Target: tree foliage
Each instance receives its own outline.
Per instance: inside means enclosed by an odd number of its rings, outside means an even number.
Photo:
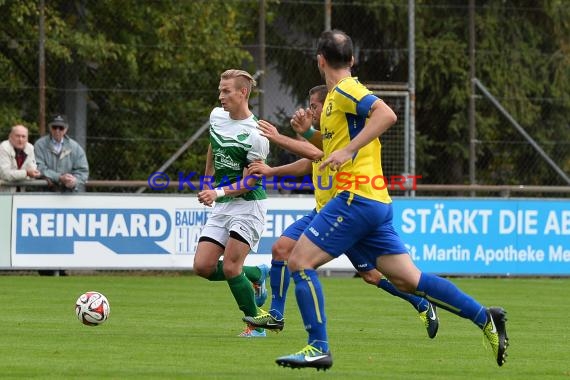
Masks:
[[[477,64],[477,75],[507,110],[539,144],[542,148],[566,173],[570,173],[569,153],[570,131],[570,96],[568,90],[570,83],[570,57],[568,47],[570,43],[570,4],[562,1],[528,2],[522,5],[518,2],[505,2],[489,1],[479,10],[477,20],[480,25],[477,49],[481,51]],[[526,144],[517,131],[482,100],[477,102],[481,110],[478,114],[479,139],[504,143],[489,145],[480,150],[480,159],[485,166],[481,176],[483,181],[498,181],[503,183],[548,184],[565,184],[559,177],[554,181],[547,181],[548,177],[552,178],[553,170],[540,158],[531,162],[528,157],[538,154]],[[504,149],[508,145],[515,145],[509,149]]]
[[[570,128],[568,122],[570,118],[570,3],[561,0],[541,1],[476,0],[476,76],[540,145],[566,172],[570,173]],[[468,3],[464,0],[427,1],[417,0],[415,4],[416,86],[416,171],[428,183],[467,183],[469,150],[468,107],[470,95],[468,28]],[[364,82],[408,82],[408,53],[407,49],[408,15],[407,2],[396,0],[332,2],[332,27],[346,31],[354,40],[356,64],[353,72]],[[510,183],[539,184],[559,184],[564,183],[498,111],[478,91],[477,96],[477,175],[479,183],[496,184]],[[309,67],[318,36],[323,29],[324,9],[319,5],[302,14],[287,1],[273,11],[278,15],[271,31],[272,45],[296,45],[296,50],[274,52],[272,58],[277,62],[284,80],[301,100],[306,96],[306,90],[320,81],[316,68]],[[287,26],[282,20],[294,20],[294,25]],[[296,61],[304,57],[305,66]]]
[[[245,68],[253,73],[257,70],[249,48],[257,43],[259,0],[110,0],[106,1],[46,0],[47,114],[62,110],[67,77],[74,74],[88,89],[88,152],[93,179],[142,179],[158,168],[206,120],[211,108],[217,104],[217,89],[220,72],[231,67]],[[570,173],[570,4],[564,0],[535,1],[476,0],[476,76],[565,172]],[[468,106],[470,97],[467,0],[415,0],[416,82],[416,171],[426,183],[468,183]],[[355,74],[365,83],[408,82],[408,10],[406,0],[336,0],[332,2],[331,26],[346,31],[355,40]],[[6,136],[9,125],[23,121],[37,138],[38,102],[38,0],[0,0],[0,131]],[[308,89],[321,82],[314,55],[317,37],[324,28],[324,1],[267,0],[267,60],[299,103],[305,103]],[[477,180],[485,184],[559,184],[563,182],[479,90],[476,97],[477,153]],[[202,171],[206,144],[203,138],[172,166],[171,171]],[[117,178],[104,174],[111,156]]]
[[[244,41],[251,40],[256,23],[257,4],[238,1],[160,1],[114,0],[107,1],[57,0],[46,2],[45,15],[48,112],[61,111],[65,75],[71,72],[88,88],[89,106],[88,129],[88,155],[92,164],[91,178],[104,178],[104,169],[96,159],[111,156],[123,179],[145,178],[174,152],[207,118],[212,107],[217,105],[219,74],[227,68],[252,69],[252,55],[243,48]],[[18,95],[0,103],[0,123],[8,126],[18,118],[33,126],[37,119],[37,61],[39,2],[34,0],[0,0],[0,39],[3,43],[0,52],[0,77],[5,93]],[[202,140],[177,163],[173,170],[202,170],[206,144]]]

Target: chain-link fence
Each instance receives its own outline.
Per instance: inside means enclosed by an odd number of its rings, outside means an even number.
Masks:
[[[217,105],[217,86],[220,72],[229,67],[242,67],[255,74],[262,87],[250,101],[254,112],[282,127],[283,133],[289,133],[286,120],[298,106],[306,106],[308,89],[322,82],[314,58],[316,39],[327,22],[353,36],[356,62],[353,73],[364,83],[397,83],[407,86],[409,78],[409,1],[332,1],[329,9],[324,1],[166,1],[138,0],[156,19],[144,14],[112,14],[123,5],[110,0],[104,13],[101,5],[83,1],[77,9],[64,0],[47,9],[48,27],[46,32],[47,112],[65,112],[73,122],[69,134],[84,143],[91,169],[90,178],[100,180],[142,180],[165,163],[208,118],[210,109]],[[465,1],[452,2],[415,2],[415,37],[416,97],[410,98],[407,89],[398,95],[378,93],[397,112],[400,122],[382,137],[384,175],[421,174],[423,184],[469,184],[468,98],[469,94],[468,27],[469,9]],[[484,1],[474,9],[477,22],[477,77],[493,85],[490,90],[564,173],[570,173],[570,98],[559,82],[570,79],[570,52],[561,48],[570,42],[562,23],[556,24],[555,12],[570,16],[569,5],[520,7],[504,1]],[[482,184],[567,185],[565,181],[481,93],[476,93],[476,180]],[[38,82],[34,58],[20,67],[16,59],[25,53],[31,57],[38,57],[37,1],[23,1],[30,13],[23,16],[24,23],[37,32],[24,35],[1,33],[0,67],[10,69],[1,78],[13,80],[0,88],[0,107],[11,120],[24,120],[31,128],[31,142],[38,138]],[[208,136],[201,137],[167,170],[174,178],[178,172],[203,172]],[[492,36],[496,24],[505,28],[529,25],[534,20],[548,20],[560,28],[548,44],[541,43],[555,26],[539,28],[511,43],[499,35]],[[195,33],[205,36],[193,39],[186,23],[195,23],[201,17],[220,18],[219,28],[228,23],[236,32],[233,40],[222,37],[206,23],[191,25]],[[57,11],[64,28],[84,31],[73,38],[54,34],[54,16]],[[274,166],[293,159],[274,150],[270,161]],[[6,17],[14,14],[19,2],[9,1],[1,6]],[[415,129],[410,130],[409,101],[415,101]],[[89,60],[84,47],[107,49]],[[54,58],[62,45],[71,50],[70,56]],[[503,76],[510,58],[513,81]],[[265,25],[258,24],[260,10],[265,10]],[[238,23],[231,18],[242,12],[244,17]],[[533,42],[530,52],[521,49]],[[528,72],[518,66],[534,66]],[[90,39],[90,45],[82,45],[83,39]],[[82,22],[69,21],[73,15]]]

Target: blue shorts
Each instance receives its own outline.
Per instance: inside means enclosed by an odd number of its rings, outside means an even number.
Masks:
[[[297,220],[286,228],[283,232],[281,236],[284,236],[296,241],[298,241],[300,237],[303,233],[306,228],[311,222],[317,214],[316,209],[313,209],[310,213]]]
[[[305,230],[305,234],[311,241],[333,257],[338,257],[345,252],[353,264],[359,262],[375,268],[376,260],[378,256],[386,254],[400,254],[408,252],[404,244],[392,225],[393,214],[392,205],[368,199],[345,191],[341,193],[326,204],[324,208],[315,216],[310,224]],[[355,268],[360,271],[366,270],[356,264]]]
[[[318,213],[315,208],[310,213],[297,220],[286,228],[283,232],[281,236],[284,236],[296,241],[297,241]],[[363,255],[361,255],[357,252],[353,253],[355,254],[349,256],[347,255],[355,269],[360,272],[363,272],[371,270],[375,268],[374,263],[369,263]]]

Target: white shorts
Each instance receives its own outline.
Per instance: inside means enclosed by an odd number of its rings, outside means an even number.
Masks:
[[[249,245],[251,250],[255,252],[262,234],[264,230],[267,211],[266,200],[248,201],[241,199],[235,199],[230,202],[224,203],[216,203],[207,221],[202,230],[200,237],[207,237],[216,241],[225,247],[229,238],[230,231],[234,231],[246,240]]]

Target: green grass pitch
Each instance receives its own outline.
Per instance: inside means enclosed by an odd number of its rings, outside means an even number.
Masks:
[[[451,280],[487,306],[504,306],[508,313],[508,332],[511,343],[507,363],[500,369],[484,345],[481,331],[470,322],[441,310],[439,336],[430,341],[412,306],[355,278],[339,277],[321,278],[325,294],[333,367],[326,372],[311,369],[295,370],[278,367],[274,361],[275,357],[298,351],[306,344],[306,337],[297,307],[292,283],[287,304],[285,329],[280,334],[268,333],[268,338],[246,339],[236,337],[243,327],[240,314],[225,283],[211,283],[196,276],[176,273],[151,275],[111,273],[100,275],[74,275],[66,277],[0,275],[0,379],[306,379],[310,378],[343,379],[570,379],[569,279],[513,279],[457,278]],[[111,303],[111,316],[105,324],[95,327],[84,326],[75,318],[74,305],[76,298],[87,290],[97,290],[106,295]]]

